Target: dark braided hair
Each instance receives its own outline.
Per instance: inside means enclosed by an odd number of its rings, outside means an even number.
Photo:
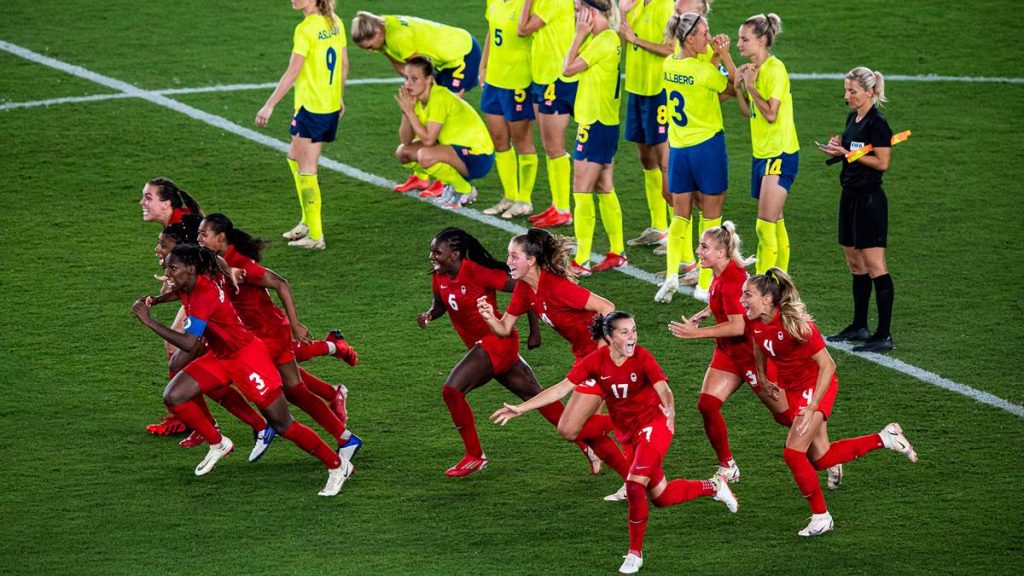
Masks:
[[[540,228],[532,228],[524,234],[514,237],[512,241],[522,247],[525,254],[536,259],[538,267],[545,269],[558,276],[575,281],[577,276],[571,270],[570,263],[572,256],[571,240],[563,236],[556,236]]]
[[[596,341],[604,340],[606,342],[610,343],[610,337],[615,327],[615,325],[619,320],[630,319],[634,318],[634,315],[627,312],[617,310],[605,315],[595,315],[591,322],[589,329],[592,339]]]
[[[261,259],[262,250],[270,243],[266,240],[256,237],[241,229],[235,228],[231,220],[225,215],[221,213],[208,214],[204,219],[216,234],[224,233],[228,244],[234,247],[236,251],[248,257],[257,262]]]
[[[215,253],[207,248],[194,244],[178,244],[171,252],[167,258],[175,258],[185,265],[195,267],[197,275],[215,275],[219,270]]]
[[[192,214],[185,214],[180,222],[169,225],[164,228],[161,233],[173,239],[176,244],[197,244],[198,230],[202,218]]]
[[[454,227],[448,227],[439,232],[435,237],[435,241],[446,243],[451,251],[459,251],[460,259],[468,259],[485,267],[503,271],[507,273],[509,269],[506,263],[498,260],[486,250],[476,237],[460,228]]]
[[[175,182],[168,178],[158,177],[147,182],[147,184],[156,187],[158,196],[161,200],[170,202],[173,208],[185,208],[190,212],[201,217],[203,213],[197,201],[189,194],[178,186]]]

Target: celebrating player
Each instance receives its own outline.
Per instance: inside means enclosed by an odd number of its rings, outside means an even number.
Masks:
[[[740,109],[750,120],[753,160],[751,178],[751,196],[758,200],[758,215],[756,225],[758,240],[756,271],[761,273],[774,266],[787,271],[790,257],[789,239],[784,220],[783,208],[797,172],[799,161],[799,144],[793,118],[793,104],[788,73],[782,61],[768,51],[782,28],[781,19],[774,13],[751,16],[740,26],[737,44],[741,55],[750,58],[750,62],[739,67],[734,79]]]
[[[133,304],[132,311],[145,326],[183,351],[198,352],[205,338],[209,351],[187,365],[171,379],[163,395],[168,409],[189,426],[198,431],[210,442],[210,450],[194,471],[199,476],[209,473],[219,460],[233,451],[234,443],[220,432],[191,401],[201,393],[226,386],[233,382],[257,406],[277,432],[323,462],[329,471],[328,480],[320,495],[333,496],[339,493],[344,482],[353,472],[353,466],[329,448],[312,430],[293,419],[281,392],[281,379],[264,344],[242,325],[230,301],[210,276],[218,269],[212,251],[194,245],[179,245],[165,259],[166,274],[175,286],[174,295],[181,299],[188,316],[184,333],[174,331],[150,317],[150,306],[171,298],[141,298]]]
[[[915,463],[918,456],[897,423],[888,424],[880,433],[832,442],[827,452],[812,461],[807,450],[815,438],[827,437],[825,421],[830,417],[838,389],[835,364],[825,347],[825,342],[807,310],[789,276],[778,268],[771,268],[764,274],[751,277],[743,286],[742,303],[751,322],[749,328],[753,340],[758,382],[772,390],[784,391],[793,423],[786,441],[783,457],[792,472],[800,491],[808,500],[812,514],[810,523],[797,534],[801,536],[817,536],[833,529],[833,520],[827,509],[816,471],[847,462],[883,447],[901,453]],[[774,383],[766,377],[766,366],[768,359],[775,365],[778,378]]]
[[[738,510],[738,502],[724,479],[716,476],[706,481],[678,479],[667,482],[662,467],[674,434],[674,398],[663,371],[651,353],[639,346],[634,317],[630,314],[616,310],[605,316],[596,317],[591,328],[593,338],[606,343],[580,360],[562,382],[518,407],[507,405],[491,417],[501,425],[527,411],[554,400],[560,387],[574,388],[575,392],[568,404],[558,430],[569,440],[574,440],[589,418],[606,402],[617,436],[622,439],[630,458],[630,467],[626,482],[628,507],[629,549],[619,573],[634,574],[642,567],[642,547],[648,520],[648,496],[656,507],[672,506],[702,496],[708,496],[724,503],[733,514]]]
[[[293,0],[292,7],[303,12],[305,18],[295,28],[292,51],[289,64],[274,90],[256,116],[255,124],[260,127],[266,126],[278,102],[295,86],[294,116],[291,123],[291,145],[287,158],[298,193],[302,217],[298,224],[283,234],[291,246],[314,250],[324,250],[326,246],[323,234],[321,214],[321,194],[317,173],[323,142],[334,142],[339,121],[345,112],[343,92],[349,69],[346,36],[340,20],[334,12],[335,0]]]
[[[415,169],[421,169],[444,184],[443,194],[434,201],[447,209],[458,209],[474,202],[478,193],[469,181],[484,177],[494,165],[494,147],[485,125],[471,105],[435,83],[432,64],[428,59],[416,55],[405,63],[405,80],[396,97],[402,116],[399,134],[401,143],[396,150],[396,156],[403,165]]]

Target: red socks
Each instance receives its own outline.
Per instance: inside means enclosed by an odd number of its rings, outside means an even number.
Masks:
[[[697,405],[702,417],[705,431],[721,465],[727,466],[732,457],[728,439],[727,427],[721,412],[723,401],[709,394],[701,393]]]
[[[602,434],[596,438],[592,438],[585,441],[592,449],[597,456],[607,465],[617,472],[624,481],[628,475],[630,465],[617,444],[606,434]]]
[[[640,483],[632,481],[626,481],[626,487],[628,510],[629,551],[641,557],[643,542],[648,522],[649,510],[647,499],[647,487]]]
[[[309,390],[329,404],[335,397],[337,392],[337,388],[304,370],[300,366],[299,371],[300,377]]]
[[[334,469],[341,465],[341,460],[337,453],[333,450],[311,429],[295,420],[293,420],[292,424],[283,432],[283,436],[294,443],[302,449],[323,462],[328,469]]]
[[[699,497],[708,496],[714,496],[716,492],[714,485],[710,480],[699,481],[682,479],[677,479],[668,482],[665,489],[658,497],[653,499],[653,502],[657,508],[676,505]]]
[[[548,421],[557,428],[560,419],[564,410],[564,405],[560,402],[555,402],[553,403],[538,409],[538,412]]]
[[[465,399],[464,394],[448,386],[443,386],[443,399],[449,410],[452,420],[464,443],[467,455],[479,458],[483,454],[475,424],[474,414]]]
[[[254,431],[261,431],[268,425],[263,416],[256,411],[236,389],[230,386],[226,386],[210,392],[208,396],[222,406],[229,412],[240,420],[249,425]]]
[[[864,436],[845,439],[831,443],[830,448],[822,457],[813,463],[816,470],[821,470],[856,459],[871,451],[882,448],[883,444],[879,434],[871,434]]]
[[[325,340],[315,340],[308,343],[301,343],[293,340],[292,349],[295,354],[297,362],[301,363],[315,357],[329,355],[329,348]]]
[[[824,498],[815,468],[809,460],[805,452],[800,452],[786,447],[783,453],[783,458],[791,470],[795,480],[801,492],[807,499],[813,514],[824,514],[827,510]]]
[[[205,414],[195,398],[202,400],[201,396],[196,397],[176,406],[168,406],[168,410],[189,427],[198,432],[212,445],[218,444],[222,442],[223,438],[211,419]],[[201,403],[205,407],[205,400]]]
[[[323,400],[311,392],[303,382],[290,388],[285,387],[285,395],[288,401],[298,407],[310,416],[339,443],[343,443],[340,436],[345,432],[345,428]]]

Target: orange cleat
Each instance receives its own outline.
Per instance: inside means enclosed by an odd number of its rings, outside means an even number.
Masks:
[[[547,208],[543,211],[528,218],[529,222],[533,223],[538,221],[549,217],[558,211],[553,203]]]
[[[444,189],[444,185],[441,181],[436,181],[425,189],[420,192],[419,195],[420,198],[435,198],[440,197],[443,193]]]
[[[337,358],[342,360],[350,366],[356,366],[358,363],[358,354],[345,340],[340,330],[334,329],[329,332],[325,338],[326,341],[334,344],[337,350],[333,355]]]
[[[533,222],[533,226],[541,228],[550,228],[563,226],[572,224],[573,220],[571,211],[561,212],[556,210],[553,214],[546,218]]]
[[[487,465],[488,461],[485,455],[478,457],[466,455],[461,461],[446,471],[445,475],[451,477],[463,477],[473,473],[484,469]]]
[[[424,179],[414,175],[410,175],[408,179],[403,183],[394,187],[395,192],[405,193],[406,192],[423,190],[427,189],[430,185],[429,179]]]
[[[335,396],[330,404],[330,408],[337,417],[343,426],[347,423],[347,407],[346,403],[348,390],[344,385],[339,385]]]
[[[203,435],[197,431],[192,431],[191,434],[179,442],[179,446],[186,448],[191,448],[200,446],[208,442]]]
[[[592,267],[592,272],[598,272],[607,271],[627,265],[628,261],[624,254],[620,254],[608,253],[602,262]]]
[[[590,268],[583,266],[579,264],[574,261],[570,262],[570,270],[574,273],[579,277],[590,277],[592,272]]]
[[[187,432],[187,425],[183,422],[173,415],[167,414],[162,418],[160,422],[148,425],[146,428],[149,433],[160,436],[175,435],[181,434]]]

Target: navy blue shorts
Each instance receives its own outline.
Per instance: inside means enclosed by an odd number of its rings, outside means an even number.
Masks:
[[[582,125],[578,127],[573,156],[574,160],[587,161],[600,164],[611,164],[616,153],[619,139],[619,125],[608,126],[598,122],[588,125]]]
[[[578,82],[568,83],[557,79],[554,83],[544,84],[532,83],[533,102],[537,104],[539,113],[549,115],[573,114]]]
[[[485,83],[482,89],[481,109],[484,113],[501,116],[508,122],[513,122],[534,119],[534,114],[531,95],[529,89],[510,89],[498,88]]]
[[[798,170],[799,160],[799,152],[791,154],[784,153],[776,157],[763,159],[753,158],[751,178],[751,197],[759,199],[762,177],[772,175],[779,176],[778,184],[788,192],[793,184]]]
[[[671,147],[669,152],[668,183],[670,193],[700,192],[709,195],[717,195],[726,192],[728,188],[728,160],[724,135],[724,131],[719,131],[715,136],[701,143],[683,148]]]
[[[628,93],[625,130],[625,140],[641,144],[654,145],[663,143],[667,141],[667,123],[658,122],[659,112],[666,104],[666,95],[664,90],[656,96],[644,96]]]
[[[434,77],[436,83],[445,87],[456,94],[462,91],[469,92],[479,84],[479,68],[482,56],[482,52],[478,42],[473,36],[471,51],[464,56],[462,63],[455,67],[435,71]]]
[[[463,162],[467,169],[467,180],[474,180],[482,178],[488,174],[494,165],[494,154],[472,154],[470,148],[458,145],[451,145],[457,155]]]
[[[293,116],[289,134],[311,139],[313,143],[322,142],[331,142],[335,140],[339,119],[339,111],[325,114],[318,114],[307,111],[303,106]]]

